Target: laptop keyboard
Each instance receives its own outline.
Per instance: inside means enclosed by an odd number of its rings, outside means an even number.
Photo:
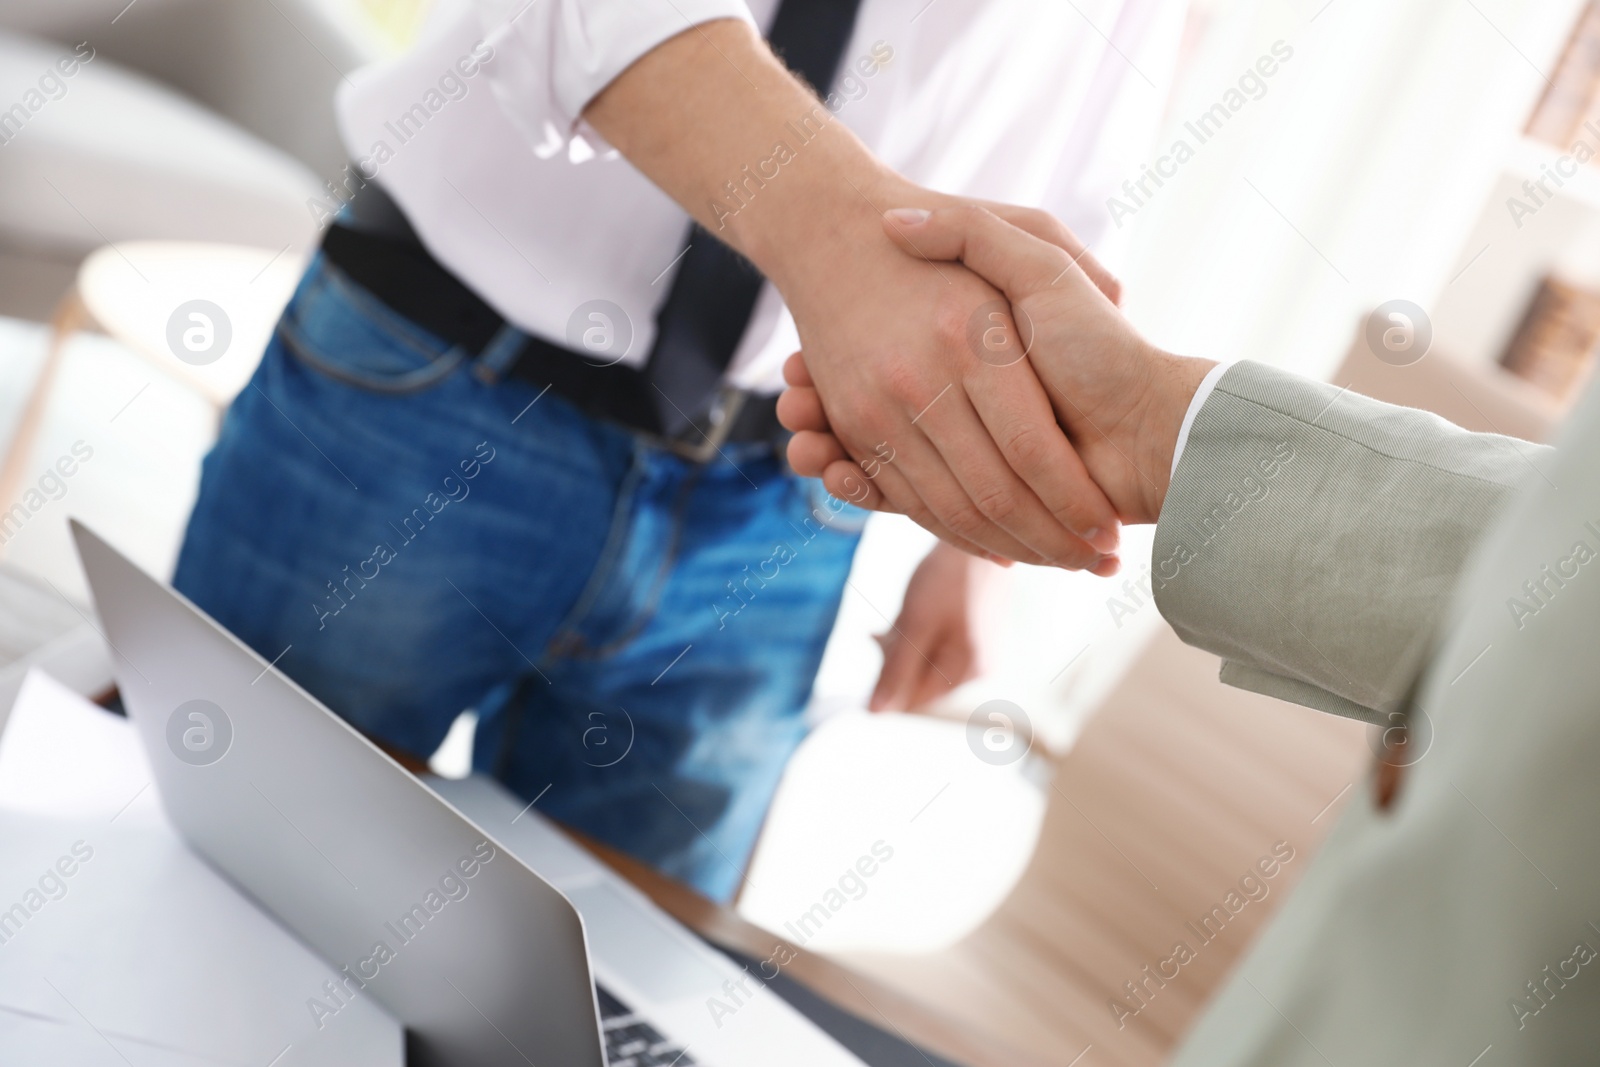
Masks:
[[[695,1061],[603,986],[596,985],[608,1067],[695,1067]]]

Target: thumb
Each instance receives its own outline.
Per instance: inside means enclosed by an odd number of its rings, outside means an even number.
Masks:
[[[970,205],[933,209],[893,209],[884,214],[884,226],[893,241],[909,255],[928,260],[958,260],[1004,293],[1013,304],[1045,289],[1074,269],[1072,257],[1060,248],[1011,225],[984,208]]]
[[[1057,218],[1043,210],[987,201],[977,202],[1005,221],[1046,242],[1063,249],[1113,305],[1121,307],[1122,299],[1122,284],[1087,248],[1079,238]]]

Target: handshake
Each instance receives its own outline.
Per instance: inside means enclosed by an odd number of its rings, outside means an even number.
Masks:
[[[943,196],[918,186],[879,161],[843,124],[828,121],[815,96],[778,63],[748,24],[727,18],[672,38],[636,62],[584,108],[584,119],[697,221],[751,261],[781,292],[799,330],[802,354],[791,359],[778,416],[794,432],[788,456],[798,474],[821,477],[831,493],[864,506],[904,513],[955,548],[979,557],[1115,573],[1120,522],[1152,522],[1159,515],[1179,426],[1209,362],[1172,357],[1143,342],[1116,309],[1118,286],[1068,230],[1045,212]],[[773,131],[789,128],[795,115],[818,116],[821,129],[745,209],[716,209],[735,175],[771,149]],[[707,125],[700,116],[726,113],[729,99],[741,103],[725,120]]]
[[[798,474],[821,478],[831,494],[863,507],[904,513],[952,546],[998,562],[1021,561],[1110,575],[1118,571],[1118,524],[1156,522],[1167,489],[1181,424],[1197,389],[1214,362],[1165,354],[1141,338],[1117,308],[1121,288],[1060,222],[1043,211],[948,200],[940,207],[889,209],[881,219],[888,240],[928,274],[902,296],[913,303],[899,310],[933,338],[878,333],[880,348],[863,353],[838,331],[851,316],[809,316],[796,308],[804,350],[790,358],[778,417],[793,434],[788,459]],[[895,295],[900,273],[861,279]],[[808,337],[807,321],[825,324]]]

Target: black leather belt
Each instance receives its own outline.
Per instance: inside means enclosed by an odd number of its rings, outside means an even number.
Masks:
[[[376,184],[369,181],[325,234],[321,245],[325,258],[388,307],[430,333],[477,356],[483,352],[507,324],[505,319],[428,252],[395,202]],[[728,443],[767,443],[781,455],[788,436],[776,419],[776,397],[724,386],[711,397],[704,410],[683,412],[691,425],[673,434],[664,433],[653,386],[641,370],[619,364],[599,365],[582,354],[526,333],[504,373],[559,394],[590,415],[618,424],[693,462],[708,462]],[[492,382],[496,374],[481,361],[475,364],[479,376]]]

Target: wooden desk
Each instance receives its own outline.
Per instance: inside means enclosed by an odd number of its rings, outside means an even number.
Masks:
[[[568,829],[580,843],[669,914],[711,942],[759,959],[767,959],[780,944],[787,947],[794,956],[783,972],[837,1006],[905,1040],[968,1067],[1046,1067],[1046,1061],[1010,1047],[870,977],[803,949],[738,917],[730,908],[719,905],[625,854]]]

